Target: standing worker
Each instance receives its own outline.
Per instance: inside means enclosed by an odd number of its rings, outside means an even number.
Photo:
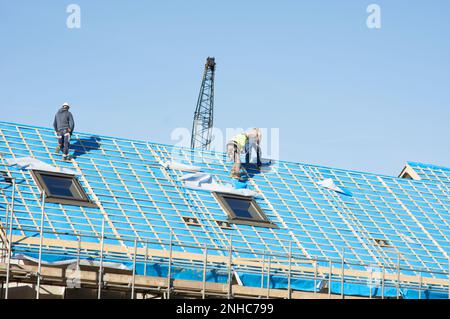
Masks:
[[[249,164],[252,149],[256,150],[257,159],[257,163],[258,169],[261,165],[261,149],[260,145],[262,136],[260,129],[256,128],[252,128],[246,132],[241,133],[235,136],[231,139],[227,145],[227,153],[229,157],[234,163],[231,173],[231,177],[239,179],[241,177],[240,173],[241,167],[241,163],[240,154],[245,152],[246,156],[246,164]]]
[[[72,114],[69,111],[70,106],[66,101],[58,111],[55,116],[53,124],[58,140],[58,145],[55,152],[59,153],[63,148],[63,160],[67,160],[69,157],[68,152],[69,154],[69,146],[71,134],[73,133],[75,123],[74,122]]]

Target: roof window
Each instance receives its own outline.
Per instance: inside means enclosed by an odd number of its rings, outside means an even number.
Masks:
[[[217,193],[213,193],[215,197],[218,201],[221,207],[224,209],[228,216],[228,220],[230,223],[241,224],[245,224],[264,227],[275,227],[277,226],[270,221],[256,202],[250,197],[240,196],[232,194],[219,193],[215,192]]]
[[[40,189],[45,192],[46,198],[46,202],[50,202],[71,205],[95,207],[97,206],[91,202],[77,178],[73,175],[61,173],[43,171],[33,170],[32,173]]]

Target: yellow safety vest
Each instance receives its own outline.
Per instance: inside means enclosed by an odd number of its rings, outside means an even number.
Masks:
[[[247,135],[244,133],[242,133],[237,135],[231,140],[236,143],[240,149],[243,149],[245,146],[247,142]]]

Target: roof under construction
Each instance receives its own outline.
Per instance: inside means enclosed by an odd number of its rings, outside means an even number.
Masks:
[[[134,275],[161,278],[172,280],[185,280],[234,286],[226,294],[233,294],[241,288],[257,288],[309,293],[368,297],[447,298],[449,289],[450,217],[450,168],[412,162],[408,162],[399,177],[376,174],[283,161],[273,161],[260,171],[251,165],[245,167],[248,177],[247,188],[237,188],[228,175],[232,165],[223,153],[195,150],[162,144],[82,133],[73,134],[71,144],[72,160],[64,161],[55,152],[57,141],[52,129],[4,122],[0,122],[0,228],[4,247],[9,247],[9,229],[12,229],[12,258],[32,265],[36,263],[51,266],[86,263],[91,265],[132,271]]]

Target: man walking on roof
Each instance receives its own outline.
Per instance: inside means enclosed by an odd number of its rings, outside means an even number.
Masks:
[[[67,160],[69,157],[68,152],[69,154],[69,146],[71,134],[73,133],[75,123],[74,122],[72,114],[69,111],[70,106],[66,101],[58,111],[55,116],[53,124],[58,140],[58,145],[55,152],[59,153],[63,148],[63,160]]]
[[[249,164],[251,155],[252,149],[256,149],[257,161],[257,166],[260,167],[261,165],[261,151],[260,144],[262,136],[260,129],[256,128],[252,128],[246,132],[241,133],[235,136],[231,139],[227,145],[227,153],[229,157],[234,163],[231,173],[231,177],[239,179],[240,177],[241,164],[240,155],[241,153],[245,152],[246,156],[246,164]]]

